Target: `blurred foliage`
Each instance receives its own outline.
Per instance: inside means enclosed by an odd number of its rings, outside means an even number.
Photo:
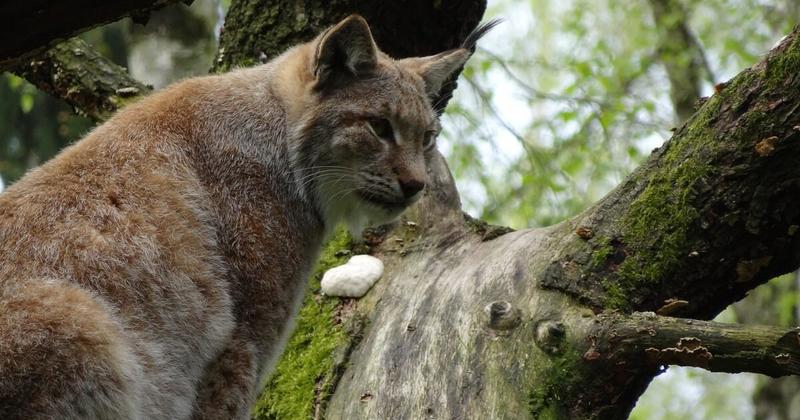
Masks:
[[[23,80],[11,74],[1,74],[0,79],[0,175],[4,184],[7,185],[22,176],[26,170],[50,158],[71,141],[79,137],[90,128],[91,124],[87,119],[76,116],[66,104],[49,96]]]
[[[737,420],[748,420],[754,418],[754,410],[747,400],[747,396],[753,393],[756,387],[756,375],[736,375],[709,372],[698,368],[678,368],[670,367],[666,372],[660,375],[648,389],[629,418],[633,420],[706,420],[714,419]]]
[[[157,89],[183,78],[208,73],[217,47],[217,36],[223,17],[223,7],[215,0],[195,0],[190,8],[182,4],[174,4],[152,15],[145,26],[126,23],[130,39],[129,65],[131,74],[136,78],[152,85]]]
[[[444,118],[443,148],[458,182],[466,209],[487,221],[516,228],[550,225],[575,214],[603,196],[669,135],[677,120],[669,97],[670,85],[664,69],[659,62],[658,37],[649,0],[622,2],[607,0],[503,0],[492,3],[487,15],[508,20],[483,39],[474,58],[470,61],[454,100]],[[799,3],[793,0],[686,0],[679,2],[690,20],[687,25],[703,49],[712,78],[703,81],[702,94],[711,94],[713,82],[723,82],[754,62],[797,22]]]

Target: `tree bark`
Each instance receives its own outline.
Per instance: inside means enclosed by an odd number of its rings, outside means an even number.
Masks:
[[[85,115],[96,121],[105,120],[117,110],[133,99],[150,91],[151,87],[147,86],[131,77],[126,70],[104,57],[83,41],[77,38],[72,38],[46,51],[40,55],[15,67],[13,71],[47,93],[64,100],[72,106],[78,114]]]
[[[618,353],[600,345],[597,323],[605,324],[613,312],[672,310],[674,315],[708,319],[764,281],[797,267],[800,214],[796,199],[800,190],[796,168],[800,162],[800,81],[794,69],[800,68],[800,45],[795,32],[757,65],[736,77],[704,106],[616,190],[581,215],[554,227],[508,233],[462,216],[451,178],[443,161],[433,170],[436,181],[425,200],[392,231],[372,235],[369,240],[387,268],[383,279],[364,299],[341,304],[362,327],[339,344],[348,356],[317,377],[324,383],[337,376],[329,395],[320,397],[320,387],[309,388],[306,400],[315,402],[314,413],[331,418],[535,418],[543,417],[624,418],[659,368],[658,363],[701,364],[674,356],[696,345],[723,370],[755,370],[773,375],[796,373],[797,356],[797,331],[773,329],[772,338],[740,353],[731,342],[717,342],[687,326],[684,343],[679,324],[670,332],[654,329],[663,346],[636,346],[620,361]],[[268,393],[284,396],[282,377],[293,373],[280,371],[267,390],[260,414],[280,418]],[[508,320],[492,320],[493,308],[501,308]],[[743,329],[743,337],[755,339],[764,331]],[[315,348],[313,340],[289,348],[302,354],[304,346]],[[734,327],[712,325],[717,337]],[[731,368],[732,352],[743,357]],[[342,322],[338,312],[333,322]]]
[[[678,1],[668,0],[649,0],[659,37],[659,52],[670,82],[671,98],[677,121],[683,122],[695,112],[695,104],[701,96],[701,82],[704,75],[711,84],[716,84],[702,46],[689,28],[689,12]],[[795,398],[800,390],[800,376],[774,379],[761,379],[753,398],[757,418],[784,419],[789,420],[790,407],[800,402],[800,397]],[[752,296],[732,306],[738,322],[748,324],[763,323],[777,323],[780,318],[774,299],[756,299]],[[786,22],[786,13],[780,13],[781,4],[768,9],[766,13],[768,22],[774,31]],[[762,288],[756,293],[773,297],[780,292],[774,283],[764,286],[771,288],[770,292]],[[788,2],[784,7],[798,7],[795,2]],[[798,325],[796,317],[790,324]],[[724,84],[716,87],[724,89]],[[788,12],[789,16],[797,16]],[[785,293],[796,292],[792,290]]]
[[[726,371],[746,368],[774,375],[797,373],[799,343],[796,330],[740,327],[670,319],[649,312],[707,319],[760,283],[800,265],[800,205],[800,144],[800,41],[796,30],[757,65],[736,77],[702,106],[674,136],[616,189],[581,215],[552,227],[511,232],[464,216],[447,164],[439,155],[430,169],[432,181],[424,199],[395,225],[368,231],[364,244],[351,244],[340,234],[326,250],[298,321],[297,330],[255,410],[258,418],[624,418],[662,363],[704,365]],[[478,20],[486,4],[478,1],[402,2],[400,6],[344,0],[329,3],[243,0],[233,2],[217,64],[219,70],[273,56],[292,42],[306,38],[350,12],[361,12],[371,22],[380,46],[396,57],[433,53],[456,45]],[[384,277],[363,299],[328,299],[318,294],[319,273],[344,259],[350,251],[378,254],[386,266]],[[470,10],[468,15],[454,15],[454,10]]]
[[[129,16],[138,21],[145,21],[151,11],[162,7],[177,0],[123,0],[119,1],[91,0],[55,1],[33,0],[31,1],[7,1],[0,5],[0,16],[4,17],[0,37],[4,42],[0,43],[0,70],[6,70],[42,52],[51,46],[93,27]]]
[[[800,374],[800,327],[787,330],[779,327],[749,326],[659,316],[651,312],[627,315],[618,313],[604,313],[593,319],[595,333],[591,335],[590,348],[584,355],[584,360],[591,362],[606,354],[615,359],[617,366],[631,364],[662,366],[669,365],[696,366],[715,372],[737,373],[742,372],[752,372],[774,377]]]

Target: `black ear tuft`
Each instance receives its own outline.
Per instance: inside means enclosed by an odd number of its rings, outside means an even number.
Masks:
[[[426,92],[431,99],[437,112],[443,110],[437,107],[446,101],[441,101],[442,97],[450,98],[454,86],[443,89],[446,84],[452,85],[466,61],[474,51],[477,41],[489,31],[503,21],[499,19],[495,19],[480,25],[471,32],[463,42],[461,47],[428,57],[416,57],[405,59],[400,61],[405,67],[421,76],[425,84]]]
[[[472,52],[474,52],[477,41],[481,38],[492,29],[504,21],[499,18],[497,19],[493,19],[476,27],[465,39],[462,44],[461,48],[469,50]]]

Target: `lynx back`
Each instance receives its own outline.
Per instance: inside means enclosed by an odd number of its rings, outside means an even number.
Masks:
[[[84,138],[0,194],[0,419],[92,418],[125,419],[247,418],[259,384],[281,351],[302,297],[308,274],[327,233],[342,221],[357,233],[365,224],[389,222],[420,197],[428,182],[427,168],[440,127],[429,100],[466,61],[475,42],[491,25],[477,29],[464,46],[429,57],[394,60],[378,50],[365,20],[353,15],[306,43],[294,47],[267,64],[226,74],[188,79],[130,105]]]

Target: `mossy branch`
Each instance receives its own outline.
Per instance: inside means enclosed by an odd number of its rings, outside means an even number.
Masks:
[[[62,2],[18,1],[8,1],[0,4],[0,16],[6,17],[0,31],[0,64],[0,70],[7,70],[30,59],[62,41],[90,28],[130,16],[136,21],[146,21],[150,12],[178,0],[128,0],[118,1],[96,0],[75,0]],[[184,0],[190,4],[192,0]]]
[[[547,248],[554,251],[542,272],[535,275],[541,287],[569,295],[596,313],[617,309],[620,313],[654,312],[673,302],[684,302],[673,314],[707,320],[760,284],[800,267],[800,207],[796,206],[800,190],[800,69],[800,32],[797,28],[755,65],[719,87],[681,128],[610,194],[577,217],[551,229]],[[653,376],[658,373],[658,363],[676,363],[679,352],[662,350],[678,346],[680,337],[693,337],[692,324],[678,324],[673,335],[650,350],[651,363],[622,361],[584,370],[579,388],[563,388],[550,394],[558,395],[557,405],[577,417],[617,418],[626,416]],[[778,362],[795,363],[795,353],[781,348],[784,331],[774,329],[748,350],[736,343],[717,342],[710,352],[716,370],[753,370],[774,376],[796,372],[796,367],[782,365]],[[583,357],[595,357],[586,341],[597,333],[576,336],[573,346],[588,346]],[[646,346],[637,355],[645,357]],[[695,345],[687,340],[682,347]],[[749,338],[738,336],[744,343]]]
[[[593,363],[606,363],[611,367],[631,369],[647,366],[655,367],[666,365],[693,366],[716,372],[738,373],[743,372],[753,372],[775,377],[800,374],[800,327],[789,329],[767,326],[751,326],[675,318],[640,312],[628,315],[620,313],[607,313],[597,316],[593,333],[589,337],[590,347],[584,355],[584,360]]]
[[[561,227],[558,246],[562,251],[557,259],[551,262],[542,282],[544,287],[563,291],[598,310],[614,308],[626,311],[654,311],[671,299],[686,300],[688,304],[681,315],[706,319],[714,316],[726,306],[744,296],[747,291],[778,275],[795,270],[800,263],[799,209],[795,200],[800,193],[800,82],[800,35],[796,29],[765,57],[763,61],[737,75],[708,100],[672,137],[618,187],[596,205]],[[586,230],[592,235],[579,235]]]
[[[42,90],[64,100],[75,108],[76,112],[97,121],[106,119],[118,109],[135,98],[150,91],[150,87],[132,78],[125,69],[108,60],[79,38],[72,38],[52,48],[41,55],[13,69],[14,72],[23,77]]]

